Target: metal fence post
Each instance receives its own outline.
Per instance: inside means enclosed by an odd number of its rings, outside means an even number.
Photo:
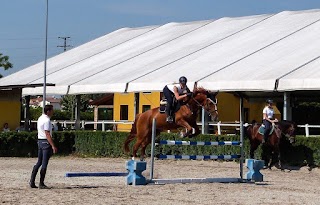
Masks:
[[[309,137],[309,125],[307,124],[305,124],[305,129],[306,137]]]
[[[156,121],[154,117],[152,125],[152,137],[151,152],[151,161],[150,176],[150,180],[151,182],[153,178],[154,166],[154,159],[155,145],[156,129]]]

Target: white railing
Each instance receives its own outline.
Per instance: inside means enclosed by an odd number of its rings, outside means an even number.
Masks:
[[[216,123],[208,123],[209,126],[216,126],[217,128],[217,134],[220,135],[221,135],[222,131],[222,129],[220,128],[225,127],[239,127],[238,130],[240,127],[240,123],[224,123],[218,122]],[[203,124],[200,122],[198,122],[197,125],[200,126]]]
[[[96,124],[96,125],[101,124],[102,126],[102,131],[106,131],[105,126],[105,125],[110,124],[114,125],[121,124],[133,124],[133,121],[125,121],[105,120],[101,120],[96,122],[94,121],[86,121],[82,120],[81,122],[80,120],[80,126],[83,130],[85,125]],[[209,122],[208,125],[211,126],[216,126],[217,128],[217,134],[220,135],[221,135],[223,131],[222,127],[238,127],[235,129],[239,129],[240,128],[240,124],[238,122],[232,123],[225,123],[219,122],[215,123]],[[311,128],[320,128],[320,125],[312,125],[307,124],[303,125],[298,125],[298,127],[303,128],[305,128],[305,135],[306,137],[310,137],[311,136],[309,130]],[[67,121],[55,120],[51,122],[53,123],[57,123],[58,122],[62,124],[65,129],[68,125],[75,125],[76,121]],[[199,126],[203,125],[202,124],[200,121],[196,124]],[[36,123],[38,121],[31,121],[32,123]],[[23,122],[25,121],[20,121]]]
[[[102,131],[105,131],[105,125],[108,124],[116,125],[119,124],[133,124],[133,122],[131,121],[117,121],[107,120],[104,120],[100,121],[96,121],[98,122],[90,121],[81,121],[81,128],[84,129],[84,125],[93,124],[101,124],[102,126]],[[114,128],[113,130],[115,130]]]
[[[96,122],[94,121],[86,121],[82,120],[81,122],[80,120],[80,128],[82,129],[86,128],[83,126],[93,124],[93,125],[97,124],[95,125],[101,124],[102,126],[102,131],[106,131],[105,126],[105,125],[110,124],[114,125],[119,124],[133,124],[133,122],[131,121],[124,121],[106,120],[101,120]],[[54,121],[51,121],[54,125],[59,122],[64,128],[67,128],[67,125],[70,125],[74,127],[76,123],[76,121],[57,120],[56,120],[52,120]],[[33,120],[32,119],[31,123],[37,123],[37,121]],[[20,121],[23,122],[25,121]]]
[[[309,128],[320,128],[320,125],[312,125],[307,124],[303,125],[299,125],[297,126],[303,128],[304,126],[305,130],[305,134],[307,138],[308,137],[310,136],[309,132]]]

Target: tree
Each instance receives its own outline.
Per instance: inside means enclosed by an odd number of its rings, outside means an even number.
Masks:
[[[2,67],[6,70],[8,70],[8,69],[13,67],[13,65],[9,62],[9,58],[8,56],[4,56],[1,52],[0,55],[0,67]],[[3,77],[0,73],[0,78],[1,78]]]
[[[72,114],[70,120],[73,120],[75,115],[76,97],[75,95],[66,95],[62,97],[62,99],[61,103],[63,111],[65,111]],[[86,95],[81,95],[80,106],[80,111],[83,112],[88,112],[93,113],[93,111],[94,110],[90,109],[89,100],[92,99],[94,99],[93,100],[101,97],[105,95],[103,94],[88,94]],[[86,119],[93,119],[93,114],[86,114],[88,115],[82,114],[82,116]]]

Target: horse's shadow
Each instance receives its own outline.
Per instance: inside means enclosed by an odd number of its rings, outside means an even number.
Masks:
[[[82,185],[75,185],[71,186],[64,186],[52,187],[52,189],[94,189],[103,188],[107,188],[107,186],[98,186]]]
[[[285,138],[280,141],[279,148],[282,165],[282,169],[290,170],[299,170],[303,167],[308,166],[308,170],[310,171],[314,168],[316,167],[313,155],[314,151],[310,148],[304,145],[298,145],[292,144]],[[265,149],[262,149],[262,158],[268,159],[268,155],[270,158],[270,153]],[[278,160],[274,160],[272,161],[276,161]]]

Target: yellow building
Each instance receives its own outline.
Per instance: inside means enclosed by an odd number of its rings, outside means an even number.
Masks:
[[[141,92],[139,93],[115,93],[114,96],[114,120],[119,121],[134,121],[135,115],[136,114],[141,113],[145,111],[159,106],[160,98],[160,92]],[[116,127],[118,131],[130,131],[131,127],[131,124],[120,124]]]
[[[119,121],[133,121],[135,114],[141,113],[151,108],[154,108],[159,106],[161,96],[160,92],[142,92],[140,93],[118,93],[114,94],[114,120]],[[217,95],[218,103],[219,120],[223,123],[233,123],[240,120],[239,114],[240,104],[239,98],[229,93],[220,93]],[[262,102],[255,103],[244,101],[244,118],[245,122],[250,122],[254,120],[261,123],[262,117],[262,111],[266,103]],[[131,124],[118,124],[118,131],[130,131],[131,128]],[[278,109],[274,106],[277,119],[281,119],[281,114]],[[136,105],[136,111],[135,108],[135,103]]]
[[[8,123],[9,125],[10,130],[13,131],[18,127],[20,126],[20,120],[21,100],[20,102],[21,96],[21,89],[16,89],[12,90],[0,90],[0,124],[1,128],[1,132],[4,124],[4,123]]]

